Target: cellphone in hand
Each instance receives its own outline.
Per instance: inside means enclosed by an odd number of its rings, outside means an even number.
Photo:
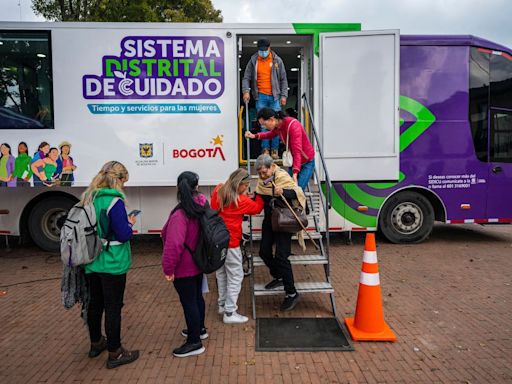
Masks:
[[[129,214],[128,212],[128,216],[134,216],[134,217],[140,214],[141,212],[141,210],[134,209],[136,210],[132,210]]]

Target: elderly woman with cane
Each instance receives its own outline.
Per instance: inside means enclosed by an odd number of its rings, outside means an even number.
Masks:
[[[282,206],[284,200],[292,207],[299,207],[304,210],[306,202],[305,196],[301,188],[297,185],[289,174],[274,163],[272,158],[268,155],[262,155],[257,158],[255,166],[259,176],[256,192],[264,199],[264,218],[262,226],[262,239],[260,245],[260,256],[268,267],[273,278],[264,288],[273,289],[283,284],[286,296],[281,306],[281,311],[290,311],[295,307],[299,299],[299,294],[295,288],[292,267],[288,258],[291,253],[291,241],[292,233],[275,230],[272,225],[272,212],[274,207]],[[275,255],[272,254],[275,243]]]

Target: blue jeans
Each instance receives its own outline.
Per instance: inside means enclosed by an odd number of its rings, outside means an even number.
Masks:
[[[268,107],[274,109],[274,111],[280,111],[281,109],[279,100],[275,100],[272,95],[267,95],[259,92],[256,102],[256,108],[258,112],[263,108]],[[271,140],[271,145],[269,140],[261,140],[261,144],[262,150],[267,150],[271,147],[272,150],[278,150],[280,140],[278,136]],[[269,131],[262,126],[261,128],[261,132],[267,132]]]
[[[314,172],[315,163],[314,159],[310,161],[304,164],[302,164],[300,172],[298,174],[297,181],[298,179],[298,184],[302,189],[305,192],[309,182]],[[293,175],[293,171],[291,167],[289,169],[289,173],[292,177]]]

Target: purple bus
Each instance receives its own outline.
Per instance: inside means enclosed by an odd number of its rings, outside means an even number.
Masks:
[[[332,230],[370,230],[378,228],[393,243],[414,243],[424,241],[432,232],[434,221],[449,223],[512,223],[512,201],[509,197],[512,191],[512,49],[472,36],[401,36],[400,91],[401,124],[400,139],[400,177],[398,183],[335,183],[333,190],[333,208],[337,214],[331,216]]]

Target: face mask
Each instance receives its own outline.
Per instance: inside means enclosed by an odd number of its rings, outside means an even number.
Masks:
[[[260,50],[258,50],[258,55],[262,58],[264,59],[268,57],[269,53],[269,50],[264,51]]]

